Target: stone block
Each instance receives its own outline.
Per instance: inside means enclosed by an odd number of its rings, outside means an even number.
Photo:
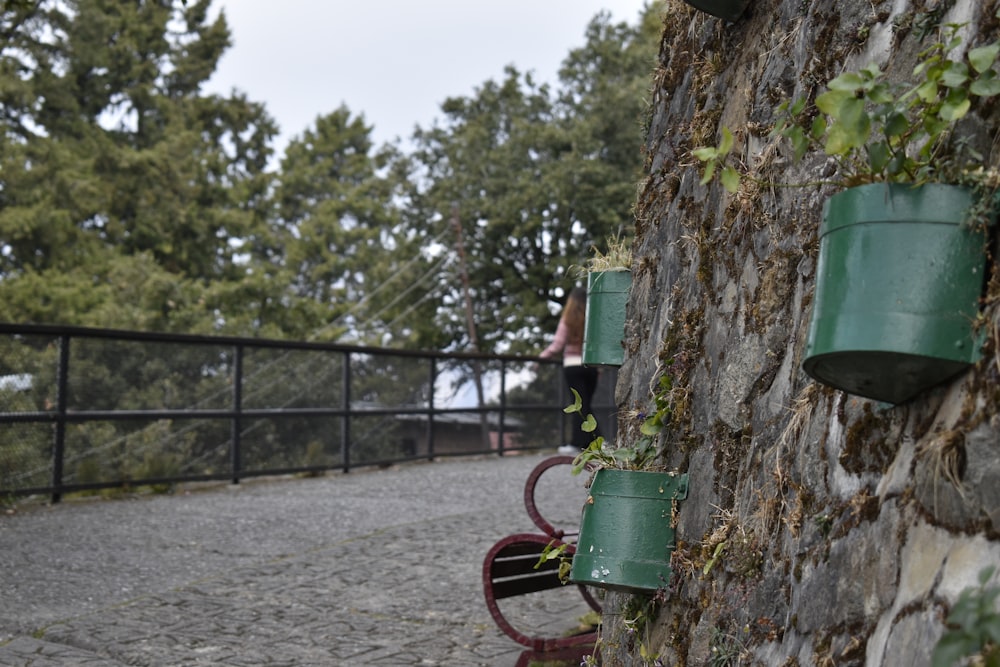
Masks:
[[[895,595],[898,576],[897,556],[899,545],[896,537],[899,518],[898,510],[887,506],[876,521],[859,526],[831,545],[828,560],[815,566],[807,564],[803,569],[801,584],[793,594],[793,612],[797,616],[799,630],[805,632],[817,631],[829,626],[844,626],[859,623],[868,623],[889,607]]]

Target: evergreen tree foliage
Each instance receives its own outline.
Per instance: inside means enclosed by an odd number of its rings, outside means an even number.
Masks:
[[[642,122],[660,22],[650,6],[634,27],[598,14],[587,28],[584,45],[567,55],[556,86],[540,85],[529,75],[508,67],[500,81],[486,81],[470,96],[445,99],[440,123],[417,131],[409,154],[397,146],[373,147],[370,126],[344,106],[322,115],[289,145],[276,173],[269,171],[276,128],[263,105],[236,91],[224,97],[201,91],[231,41],[224,13],[210,20],[210,0],[44,0],[0,4],[0,318],[10,321],[343,341],[426,349],[467,350],[470,342],[465,306],[466,278],[480,350],[534,352],[555,326],[557,303],[578,278],[569,273],[610,235],[630,235],[632,205],[641,165]],[[459,261],[456,221],[460,228],[465,262]]]
[[[291,142],[282,161],[274,198],[284,260],[291,279],[290,291],[301,304],[300,313],[308,319],[313,338],[328,340],[350,340],[379,345],[401,345],[408,329],[404,326],[392,326],[393,320],[409,302],[399,296],[413,286],[407,281],[424,267],[419,246],[407,240],[396,201],[401,181],[394,177],[389,163],[402,159],[390,146],[375,152],[370,135],[373,129],[343,106],[329,114],[318,118],[313,126]]]
[[[201,95],[200,88],[230,43],[224,16],[207,22],[208,2],[69,0],[3,6],[0,29],[6,39],[0,49],[0,93],[3,105],[0,134],[3,167],[0,178],[0,317],[15,321],[64,323],[178,331],[261,331],[270,287],[246,261],[245,245],[269,245],[265,213],[269,182],[265,170],[275,126],[262,107],[237,94],[227,98]],[[250,292],[254,300],[231,301]]]

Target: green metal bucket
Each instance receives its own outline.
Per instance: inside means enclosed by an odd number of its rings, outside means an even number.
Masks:
[[[571,582],[631,593],[654,591],[667,585],[671,576],[670,557],[674,547],[673,511],[675,502],[687,496],[688,475],[653,472],[601,469],[595,475],[588,500],[583,510],[579,535],[570,575]]]
[[[985,280],[986,230],[967,224],[967,213],[975,201],[968,188],[932,183],[917,187],[904,184],[871,184],[845,190],[827,200],[821,230],[814,303],[803,367],[806,373],[818,381],[850,393],[890,403],[901,403],[961,372],[978,358],[979,348],[972,328]]]
[[[582,357],[583,364],[589,366],[621,366],[624,356],[623,345],[625,314],[631,282],[631,272],[627,270],[611,270],[588,273],[587,302]]]
[[[731,21],[735,21],[740,18],[749,4],[749,0],[684,0],[690,5],[702,11],[717,17]]]

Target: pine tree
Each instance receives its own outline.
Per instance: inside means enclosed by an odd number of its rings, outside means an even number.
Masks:
[[[0,29],[6,39],[0,49],[0,145],[4,167],[0,175],[0,318],[25,322],[50,322],[182,331],[255,331],[265,327],[265,304],[281,297],[261,277],[270,267],[250,265],[247,258],[266,258],[271,243],[265,215],[269,177],[265,171],[276,129],[262,106],[236,94],[226,98],[202,95],[201,88],[230,42],[224,15],[207,21],[208,1],[69,0],[5,5],[0,15]]]

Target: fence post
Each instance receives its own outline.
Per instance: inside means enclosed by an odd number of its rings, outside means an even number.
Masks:
[[[428,446],[428,459],[433,461],[434,453],[434,430],[435,390],[437,374],[437,359],[431,356],[430,361],[429,395],[428,396],[427,430],[426,434]]]
[[[231,450],[230,454],[231,464],[232,484],[240,484],[241,456],[241,441],[242,421],[241,417],[242,403],[243,363],[244,345],[236,344],[234,352],[234,369],[232,401],[234,413],[231,422]]]
[[[341,424],[341,437],[342,469],[344,473],[350,472],[350,446],[351,388],[351,352],[343,352],[343,358],[342,381],[342,406],[344,413]]]
[[[68,403],[67,391],[70,347],[70,334],[64,334],[59,337],[60,345],[57,375],[56,421],[53,447],[52,492],[51,499],[53,503],[61,502],[64,468],[65,443]]]
[[[504,456],[505,440],[505,419],[507,406],[506,395],[506,380],[507,362],[502,358],[500,372],[500,394],[499,398],[500,408],[498,423],[498,442],[497,447],[499,456]]]

